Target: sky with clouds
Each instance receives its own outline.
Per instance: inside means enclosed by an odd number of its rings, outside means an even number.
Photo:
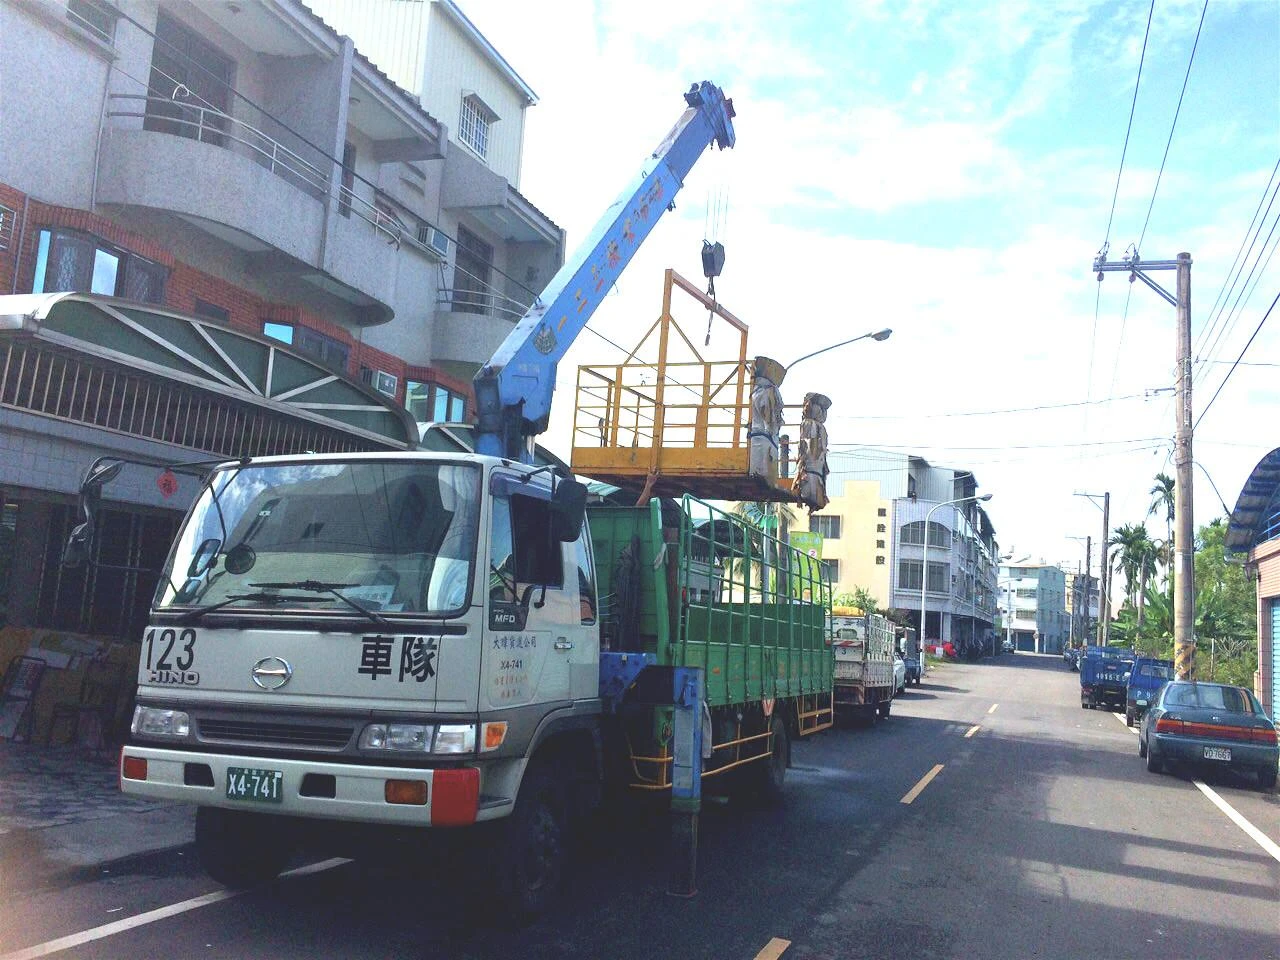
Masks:
[[[805,362],[784,385],[789,403],[816,389],[833,397],[829,427],[833,448],[911,451],[939,464],[974,470],[1004,551],[1075,565],[1084,551],[1068,537],[1100,533],[1100,514],[1074,491],[1112,491],[1112,525],[1145,520],[1154,474],[1172,471],[1173,404],[1168,394],[1143,395],[1174,381],[1175,311],[1145,286],[1113,273],[1098,285],[1091,262],[1108,235],[1113,260],[1139,239],[1146,260],[1192,253],[1192,338],[1197,345],[1216,316],[1226,335],[1196,348],[1195,410],[1198,416],[1280,289],[1280,263],[1267,260],[1280,232],[1264,243],[1280,209],[1278,200],[1248,261],[1264,249],[1246,295],[1214,310],[1280,157],[1280,4],[1269,0],[1209,3],[1167,163],[1151,200],[1204,3],[1157,0],[1111,230],[1108,225],[1150,4],[1123,0],[825,0],[722,3],[610,0],[463,0],[463,9],[541,97],[528,114],[521,191],[566,229],[572,250],[677,118],[690,82],[712,79],[735,100],[737,147],[706,155],[590,326],[629,347],[659,313],[663,268],[672,267],[701,284],[699,249],[705,236],[725,243],[728,261],[716,287],[721,301],[751,326],[750,350],[787,361],[818,347],[888,325],[896,332],[887,342],[865,341]],[[1280,443],[1280,367],[1241,365],[1197,429],[1194,452],[1230,507],[1256,461]],[[567,453],[576,365],[618,360],[615,348],[585,332],[564,362],[549,446]],[[1280,315],[1264,325],[1244,360],[1280,364]],[[1224,512],[1199,469],[1194,486],[1198,525]],[[1047,406],[1053,409],[971,416],[955,414]],[[1173,272],[1153,276],[1172,291]]]

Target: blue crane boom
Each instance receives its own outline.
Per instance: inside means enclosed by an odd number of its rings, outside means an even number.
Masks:
[[[533,438],[547,428],[558,363],[664,212],[669,209],[689,170],[713,141],[721,150],[734,146],[733,105],[716,85],[703,81],[684,95],[688,108],[646,162],[642,170],[605,213],[579,248],[564,264],[506,339],[474,378],[478,415],[476,451],[484,454],[532,463]]]

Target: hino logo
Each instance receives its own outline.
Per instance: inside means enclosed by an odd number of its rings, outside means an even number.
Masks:
[[[287,684],[293,674],[293,668],[288,662],[278,657],[267,657],[258,661],[251,670],[252,681],[261,688],[267,690],[276,690]]]

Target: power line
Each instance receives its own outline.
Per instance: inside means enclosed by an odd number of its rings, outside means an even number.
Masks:
[[[1109,244],[1110,232],[1112,225],[1118,197],[1118,193],[1134,118],[1141,79],[1154,8],[1155,0],[1152,0],[1149,10],[1135,86],[1119,167],[1104,239],[1104,248]]]
[[[1266,249],[1270,244],[1280,222],[1280,212],[1272,221],[1267,237],[1259,251],[1225,321],[1207,352],[1216,358],[1220,343],[1223,349],[1240,316],[1240,309],[1247,304],[1263,275],[1275,251],[1274,245],[1269,254]],[[1259,281],[1253,281],[1256,272]],[[1262,272],[1257,271],[1262,263]],[[1276,189],[1280,192],[1280,183]],[[1264,255],[1267,263],[1263,264]]]
[[[1158,437],[1145,437],[1120,440],[1087,441],[1064,443],[987,446],[955,446],[928,444],[876,444],[875,446],[886,451],[931,449],[936,450],[983,450],[998,451],[1003,450],[1058,449],[1081,447],[1113,446],[1123,444],[1149,443],[1158,441],[1163,442],[1166,438]],[[830,449],[835,450],[841,448],[862,446],[858,444],[832,444]]]
[[[1255,339],[1278,302],[1280,302],[1280,293],[1278,293],[1239,355],[1236,361],[1227,372],[1214,395],[1206,405],[1197,419],[1193,428],[1198,427],[1201,422],[1220,394],[1241,360]]]
[[[956,417],[987,416],[1063,409],[1143,398],[1144,394],[1130,394],[1091,400],[1085,400],[1025,407],[990,410],[916,414],[872,415],[843,414],[828,418],[832,420],[908,420],[925,418],[932,419]]]
[[[1197,349],[1197,359],[1212,351],[1212,347],[1208,349],[1211,338],[1215,347],[1220,339],[1220,332],[1215,336],[1224,311],[1258,239],[1280,191],[1280,182],[1276,182],[1276,175],[1280,168],[1279,159],[1260,199],[1258,207],[1242,241],[1241,247],[1210,312],[1214,317],[1202,334]],[[1259,217],[1264,202],[1267,210]],[[1272,198],[1267,201],[1268,192]],[[1272,189],[1273,181],[1277,185]]]
[[[1169,153],[1186,91],[1208,5],[1208,0],[1205,0],[1189,59],[1182,87],[1173,119],[1168,139],[1157,176],[1151,199],[1138,243],[1138,248],[1141,249],[1145,236],[1161,181],[1162,176]]]

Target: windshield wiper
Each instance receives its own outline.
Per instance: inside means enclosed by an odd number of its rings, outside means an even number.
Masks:
[[[256,592],[252,593],[230,595],[223,600],[204,606],[194,608],[181,613],[178,617],[178,622],[189,622],[200,619],[203,615],[239,601],[250,600],[269,605],[274,605],[285,602],[296,602],[303,603],[322,602],[324,598],[304,596],[293,596],[274,593]]]
[[[373,622],[384,625],[391,625],[390,621],[372,609],[343,594],[342,590],[362,586],[358,584],[331,583],[315,580],[302,580],[289,582],[252,582],[250,586],[267,590],[297,589],[319,593],[329,593],[341,600]],[[321,598],[302,598],[316,600]]]

